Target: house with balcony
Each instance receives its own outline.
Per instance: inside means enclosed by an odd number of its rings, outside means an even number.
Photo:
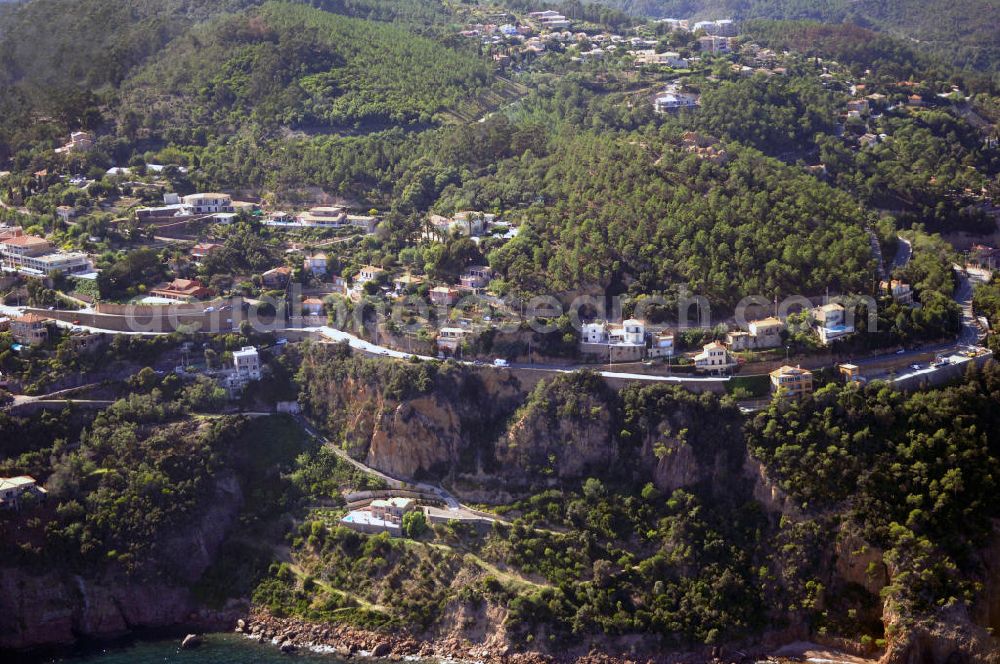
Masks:
[[[735,368],[738,364],[729,352],[725,345],[718,342],[713,342],[703,346],[703,351],[694,356],[695,368],[698,373],[714,373],[718,374],[725,373]]]
[[[37,346],[45,343],[48,338],[48,327],[49,319],[34,313],[27,313],[22,316],[11,318],[9,324],[9,328],[16,343],[29,346]]]
[[[668,358],[673,357],[675,350],[675,338],[673,334],[666,332],[662,332],[653,335],[651,344],[647,351],[648,358]]]
[[[813,392],[813,376],[811,372],[798,366],[794,367],[786,365],[771,372],[770,378],[772,393],[783,398],[799,399]]]
[[[460,283],[463,288],[474,290],[478,290],[486,288],[492,280],[493,276],[493,271],[489,266],[479,265],[475,265],[467,268],[460,278]]]
[[[192,214],[197,215],[205,215],[219,213],[235,213],[235,209],[230,195],[221,193],[196,193],[181,197],[182,204],[190,209]]]

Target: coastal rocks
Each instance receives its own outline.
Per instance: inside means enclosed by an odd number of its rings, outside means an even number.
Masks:
[[[392,651],[392,647],[387,641],[383,641],[376,645],[371,652],[373,657],[385,657],[389,655]]]
[[[202,644],[202,639],[198,635],[194,634],[187,634],[181,643],[181,648],[191,650],[200,647]]]

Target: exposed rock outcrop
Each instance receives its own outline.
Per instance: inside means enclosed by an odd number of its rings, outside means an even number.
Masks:
[[[218,478],[210,508],[186,530],[163,544],[160,561],[177,582],[135,580],[111,568],[93,578],[54,571],[44,573],[15,567],[0,567],[0,649],[20,649],[73,643],[80,637],[116,637],[134,629],[193,624],[216,627],[231,623],[234,615],[243,605],[238,603],[222,611],[202,611],[188,584],[199,578],[212,561],[242,502],[242,494],[238,483],[232,475],[223,475]]]

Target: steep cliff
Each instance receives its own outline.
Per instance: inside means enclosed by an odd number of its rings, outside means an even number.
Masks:
[[[303,387],[302,399],[307,413],[320,424],[354,456],[374,468],[400,478],[442,477],[459,473],[475,473],[484,468],[492,472],[496,465],[493,455],[493,447],[507,420],[524,398],[524,390],[519,380],[508,371],[482,371],[457,365],[405,364],[353,357],[344,348],[314,345],[303,354],[299,379]]]
[[[544,478],[573,479],[585,477],[589,474],[603,475],[614,467],[619,457],[617,439],[613,432],[617,397],[595,373],[576,373],[559,376],[539,383],[512,419],[506,432],[497,443],[496,456],[503,474],[515,482],[525,483]]]
[[[114,567],[77,573],[67,569],[48,571],[26,567],[0,567],[0,649],[19,649],[72,643],[82,637],[98,638],[119,636],[133,629],[163,627],[185,624],[222,625],[232,618],[239,606],[230,611],[207,611],[202,609],[190,587],[210,565],[238,513],[243,500],[240,483],[229,473],[218,476],[209,508],[196,522],[164,541],[159,551],[158,574],[135,578]]]

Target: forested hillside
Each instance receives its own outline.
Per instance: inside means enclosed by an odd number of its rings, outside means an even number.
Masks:
[[[472,54],[459,53],[393,25],[349,18],[291,3],[271,3],[246,14],[228,15],[196,29],[176,41],[124,87],[121,120],[131,131],[138,127],[155,133],[166,126],[208,127],[251,120],[266,125],[353,127],[367,124],[430,122],[436,113],[460,105],[490,87],[491,71]]]
[[[490,257],[515,290],[628,289],[645,293],[661,289],[673,295],[682,284],[720,304],[731,305],[749,293],[781,294],[821,292],[825,286],[845,291],[863,286],[873,266],[863,222],[850,198],[750,149],[735,149],[729,162],[721,165],[689,154],[655,134],[619,136],[583,134],[559,144],[552,154],[540,160],[530,153],[504,164],[493,177],[467,185],[467,197],[478,205],[529,203],[536,195],[544,200],[527,208],[520,235]]]

